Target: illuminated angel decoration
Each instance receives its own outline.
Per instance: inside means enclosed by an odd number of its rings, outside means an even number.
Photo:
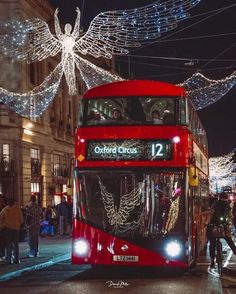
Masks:
[[[98,74],[105,75],[109,79],[116,81],[121,79],[117,76],[112,74],[107,71],[100,69],[93,64],[86,60],[80,57],[76,52],[86,55],[93,44],[91,42],[85,46],[81,40],[85,37],[80,38],[80,12],[79,8],[76,8],[77,16],[73,32],[72,27],[68,22],[65,26],[65,33],[63,34],[61,30],[58,18],[58,10],[57,8],[54,15],[55,19],[55,30],[57,38],[53,42],[54,47],[55,51],[58,51],[58,47],[62,53],[61,60],[65,76],[69,89],[69,94],[72,95],[76,94],[76,87],[75,64],[80,72],[87,86],[90,82],[86,80],[84,66],[88,65],[92,71],[94,67]],[[51,39],[54,36],[49,35]],[[84,49],[88,47],[88,49]]]
[[[136,206],[140,205],[140,191],[143,187],[145,183],[140,183],[132,190],[128,193],[122,195],[120,198],[119,208],[115,205],[114,200],[115,197],[112,193],[108,192],[106,188],[103,184],[100,178],[98,177],[99,184],[101,192],[103,202],[109,223],[113,227],[113,231],[117,234],[121,232],[133,231],[135,229],[139,226],[139,220],[137,221],[128,222],[130,215]]]
[[[61,58],[62,72],[64,73],[69,89],[70,94],[76,94],[76,82],[75,69],[77,67],[88,88],[104,83],[121,80],[121,77],[100,68],[80,56],[82,55],[91,55],[96,58],[100,57],[109,58],[116,54],[121,55],[130,53],[127,48],[138,47],[144,42],[150,41],[159,37],[163,33],[176,28],[178,22],[189,17],[188,10],[199,3],[202,0],[160,0],[150,4],[136,9],[109,11],[100,13],[94,18],[85,34],[80,34],[80,9],[76,8],[77,16],[73,31],[71,24],[66,24],[64,34],[61,30],[58,18],[58,9],[56,9],[54,16],[55,35],[52,34],[46,22],[40,19],[35,18],[24,21],[15,21],[1,26],[0,52],[0,56],[10,57],[19,61],[35,62],[43,60],[50,56],[54,56],[61,52]],[[12,93],[5,93],[5,100],[8,101],[6,95]],[[12,96],[8,99],[12,101]]]
[[[197,110],[202,109],[216,102],[229,92],[236,84],[236,70],[231,75],[223,79],[217,80],[213,80],[206,78],[202,73],[196,73],[191,77],[179,85],[183,87],[187,90],[189,96]]]

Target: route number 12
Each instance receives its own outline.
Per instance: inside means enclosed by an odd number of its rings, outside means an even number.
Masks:
[[[151,148],[152,148],[152,152],[151,153],[152,157],[164,157],[164,152],[163,154],[164,149],[163,144],[159,143],[152,143]]]

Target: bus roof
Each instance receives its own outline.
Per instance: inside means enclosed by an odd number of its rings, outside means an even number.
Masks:
[[[109,97],[130,96],[148,96],[146,95],[155,96],[163,95],[168,96],[184,96],[185,92],[184,88],[164,82],[155,81],[147,80],[127,80],[123,81],[120,81],[106,84],[95,87],[87,91],[83,96],[83,98]]]

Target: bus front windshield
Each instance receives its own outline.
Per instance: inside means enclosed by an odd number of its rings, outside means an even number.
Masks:
[[[182,124],[186,124],[186,100],[179,97],[116,97],[118,98],[110,97],[112,98],[87,99],[83,100],[83,117],[81,117],[80,125],[86,125],[90,126],[99,125],[121,125],[144,124],[150,124],[154,125],[159,124],[167,125]]]
[[[88,224],[116,236],[130,239],[135,238],[144,239],[167,234],[182,234],[185,229],[185,201],[184,172],[151,172],[143,173],[115,171],[105,173],[101,171],[80,173],[75,169],[75,179],[76,193],[74,201],[75,205],[75,217]]]

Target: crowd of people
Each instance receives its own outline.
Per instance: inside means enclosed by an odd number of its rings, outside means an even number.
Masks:
[[[35,195],[31,196],[29,205],[19,207],[14,199],[6,199],[2,196],[0,196],[0,262],[8,264],[14,263],[16,264],[20,263],[19,250],[19,242],[24,240],[26,234],[27,236],[29,248],[28,257],[31,258],[39,256],[39,236],[43,237],[48,236],[53,236],[57,233],[62,236],[68,234],[71,229],[72,223],[72,204],[67,202],[65,197],[62,197],[61,202],[56,206],[47,206],[47,208],[43,208],[38,205]]]

